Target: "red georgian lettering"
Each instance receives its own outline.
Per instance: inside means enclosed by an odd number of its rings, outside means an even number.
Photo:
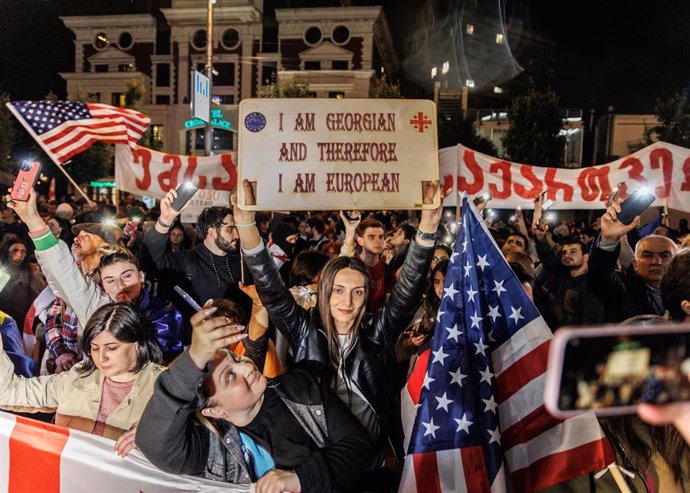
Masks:
[[[134,165],[141,165],[144,173],[143,178],[136,178],[135,183],[138,188],[143,191],[148,190],[151,184],[151,176],[150,169],[151,153],[147,148],[138,147],[132,150],[133,162]]]
[[[222,166],[228,174],[228,180],[223,181],[222,177],[214,177],[212,180],[212,187],[217,190],[226,190],[231,191],[235,189],[237,185],[237,170],[231,154],[223,154],[221,157],[221,164]]]
[[[669,197],[673,178],[673,156],[669,149],[659,148],[652,151],[650,155],[650,164],[652,169],[657,169],[662,168],[663,180],[663,185],[655,187],[655,195],[659,198],[665,198]]]
[[[690,191],[690,158],[687,158],[683,164],[683,167],[684,181],[681,186],[681,191]]]
[[[644,167],[642,163],[639,159],[632,157],[628,157],[623,161],[619,167],[619,170],[623,170],[629,167],[628,178],[642,184],[646,184],[646,179],[643,175],[644,171]],[[618,191],[618,196],[621,201],[623,201],[628,198],[627,185],[625,186],[621,186]]]
[[[178,174],[182,165],[180,156],[176,155],[165,154],[162,160],[164,165],[172,163],[172,166],[170,170],[162,172],[158,177],[158,182],[163,192],[166,193],[171,189],[177,187],[178,181]]]
[[[451,175],[444,175],[443,178],[443,190],[447,190],[452,189],[453,185],[453,176]]]
[[[534,199],[542,192],[543,186],[541,180],[533,173],[533,166],[529,165],[520,165],[520,174],[529,181],[532,186],[531,188],[527,188],[517,182],[514,186],[515,191],[521,198],[528,199]]]
[[[583,170],[578,177],[578,184],[581,190],[582,198],[586,201],[590,202],[598,199],[604,201],[611,192],[608,176],[609,170],[608,166],[587,168]]]
[[[198,160],[197,156],[187,156],[187,166],[183,178],[184,181],[193,181],[195,177],[196,169],[198,164]],[[201,189],[205,189],[207,181],[206,176],[202,175],[196,177],[196,183],[197,187]]]
[[[511,163],[504,161],[499,161],[491,164],[489,169],[491,174],[497,174],[500,170],[501,174],[501,178],[503,189],[501,190],[493,183],[489,184],[489,190],[494,199],[505,199],[511,196],[512,177],[511,170]]]
[[[557,195],[559,190],[563,190],[563,201],[568,202],[573,201],[574,189],[571,185],[556,180],[557,168],[548,168],[545,174],[545,178],[544,179],[547,191],[547,198],[554,201],[558,200]]]
[[[474,195],[480,192],[484,185],[483,171],[476,161],[475,153],[466,149],[464,152],[463,159],[465,166],[472,176],[474,180],[471,184],[466,180],[464,176],[458,175],[458,192],[465,192],[469,195]]]

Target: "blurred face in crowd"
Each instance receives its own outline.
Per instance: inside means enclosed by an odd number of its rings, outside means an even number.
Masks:
[[[506,240],[502,247],[502,251],[504,255],[507,253],[512,251],[525,252],[527,246],[524,239],[520,236],[516,235],[510,235]]]
[[[105,243],[98,235],[95,235],[82,230],[75,238],[71,249],[73,254],[77,260],[82,260],[85,258],[95,254],[100,246]]]
[[[671,240],[662,236],[649,236],[640,240],[636,246],[635,251],[635,258],[633,261],[633,266],[638,276],[648,284],[655,287],[659,285],[664,269],[678,249],[677,245]]]
[[[448,253],[443,249],[439,248],[435,249],[430,267],[432,271],[438,263],[443,260],[449,258]]]
[[[401,227],[395,230],[395,231],[390,242],[392,247],[400,249],[410,242],[406,240],[404,231]]]
[[[62,232],[62,228],[59,223],[55,218],[50,218],[47,223],[50,230],[55,237],[60,238],[60,236]]]
[[[25,259],[27,254],[27,250],[25,245],[21,243],[15,243],[10,246],[8,250],[9,259],[12,265],[19,266]]]
[[[337,272],[334,278],[332,291],[329,300],[329,308],[336,328],[339,334],[347,334],[352,328],[361,310],[364,309],[366,289],[365,288],[366,278],[359,272],[350,268],[344,268]]]
[[[181,247],[184,240],[184,231],[179,228],[172,228],[169,233],[169,240],[172,245],[177,248]]]
[[[237,253],[239,250],[239,235],[232,215],[228,214],[224,219],[220,228],[210,228],[216,232],[215,243],[219,249],[226,253]]]
[[[384,232],[383,228],[375,227],[365,229],[362,235],[357,237],[357,243],[361,246],[363,250],[373,255],[379,255],[383,252],[384,246]]]
[[[301,221],[298,226],[298,230],[299,236],[303,238],[308,239],[311,233],[311,229],[307,223],[306,221]]]
[[[135,265],[128,262],[118,262],[101,268],[100,271],[103,288],[108,296],[117,301],[136,301],[139,297],[141,293],[144,280],[144,276],[143,272],[139,271]]]
[[[14,223],[17,219],[17,217],[14,212],[14,211],[8,208],[2,211],[2,222],[6,224],[10,224]]]
[[[133,380],[136,376],[131,370],[136,367],[137,353],[137,344],[133,342],[123,342],[114,337],[108,330],[104,330],[92,339],[90,347],[91,358],[98,369],[106,376],[117,382],[125,382]]]
[[[563,265],[571,270],[576,270],[582,268],[587,263],[588,255],[583,254],[580,244],[566,244],[561,247],[561,261]]]
[[[217,359],[213,362],[210,378],[207,382],[209,389],[210,398],[207,407],[201,411],[204,416],[216,418],[225,415],[228,420],[232,422],[233,415],[243,415],[261,405],[263,395],[267,386],[266,378],[259,371],[251,359],[230,352],[226,357]]]
[[[445,276],[443,272],[438,271],[434,275],[433,284],[434,282],[434,291],[439,300],[442,298],[445,281]]]

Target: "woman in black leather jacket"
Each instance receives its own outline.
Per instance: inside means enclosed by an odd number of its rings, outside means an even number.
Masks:
[[[308,360],[317,361],[330,370],[331,386],[366,428],[377,450],[381,451],[387,437],[398,457],[402,456],[402,430],[400,425],[399,388],[396,384],[396,363],[393,347],[401,331],[409,325],[422,298],[426,276],[433,252],[437,227],[443,207],[423,211],[416,239],[410,246],[400,277],[390,298],[381,310],[373,315],[365,315],[369,289],[369,274],[366,266],[357,258],[341,257],[331,260],[324,268],[319,279],[317,307],[309,311],[298,306],[285,286],[260,237],[254,221],[254,212],[241,210],[233,197],[234,216],[240,237],[245,261],[251,272],[261,300],[274,324],[290,341],[295,361]],[[427,190],[424,203],[431,203],[439,188],[438,182],[434,182]],[[247,203],[252,203],[254,195],[250,184],[246,180],[243,186]]]

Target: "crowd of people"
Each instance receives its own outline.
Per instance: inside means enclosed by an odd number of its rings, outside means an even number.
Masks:
[[[11,201],[2,212],[0,259],[6,283],[0,294],[0,409],[34,414],[57,424],[114,439],[114,451],[124,456],[137,447],[161,470],[233,483],[256,483],[259,492],[396,491],[404,452],[399,394],[421,354],[433,339],[457,219],[440,208],[415,211],[267,213],[244,210],[236,203],[203,209],[193,225],[180,223],[181,212],[171,206],[178,193],[174,189],[152,210],[130,197],[118,210],[104,204],[67,200],[57,204],[31,191],[28,202]],[[684,220],[674,230],[666,222],[642,237],[636,221],[627,226],[616,219],[621,207],[616,198],[593,223],[545,221],[542,195],[535,200],[533,215],[517,210],[508,225],[487,215],[487,226],[512,269],[550,328],[622,322],[646,314],[684,322],[690,315],[690,233]],[[601,419],[631,491],[686,491],[690,486],[690,403],[663,407],[641,406],[641,415]],[[549,489],[555,491],[609,491],[605,478],[587,475]],[[426,201],[445,194],[436,182],[427,189]],[[35,347],[25,348],[20,333],[35,333]],[[253,188],[244,182],[244,193],[251,204]]]

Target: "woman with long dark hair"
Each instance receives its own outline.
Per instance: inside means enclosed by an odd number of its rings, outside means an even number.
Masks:
[[[411,244],[398,282],[389,299],[377,314],[365,315],[370,289],[369,270],[359,258],[341,257],[329,261],[321,273],[318,283],[318,302],[316,308],[307,311],[298,305],[282,281],[259,235],[254,222],[254,212],[242,210],[234,203],[234,215],[243,248],[245,261],[254,279],[260,298],[277,328],[286,335],[291,342],[295,362],[309,360],[319,362],[327,369],[330,386],[346,404],[367,430],[379,453],[388,441],[396,453],[402,453],[402,435],[398,397],[396,390],[397,368],[393,347],[401,331],[409,325],[421,300],[426,276],[433,252],[436,231],[442,212],[442,208],[424,210],[416,238]],[[427,189],[424,202],[431,203],[440,186],[435,182]],[[244,191],[248,201],[253,200],[253,191],[250,184],[245,180]],[[356,226],[356,220],[349,223],[347,227]]]
[[[82,345],[84,360],[63,373],[39,377],[26,378],[15,375],[13,365],[4,351],[0,352],[0,407],[22,407],[21,411],[54,409],[56,413],[56,424],[117,440],[115,450],[121,455],[126,455],[134,447],[134,430],[152,393],[155,381],[164,368],[158,364],[162,361],[162,354],[156,340],[156,334],[147,318],[136,306],[128,302],[120,302],[101,306],[86,323]]]

